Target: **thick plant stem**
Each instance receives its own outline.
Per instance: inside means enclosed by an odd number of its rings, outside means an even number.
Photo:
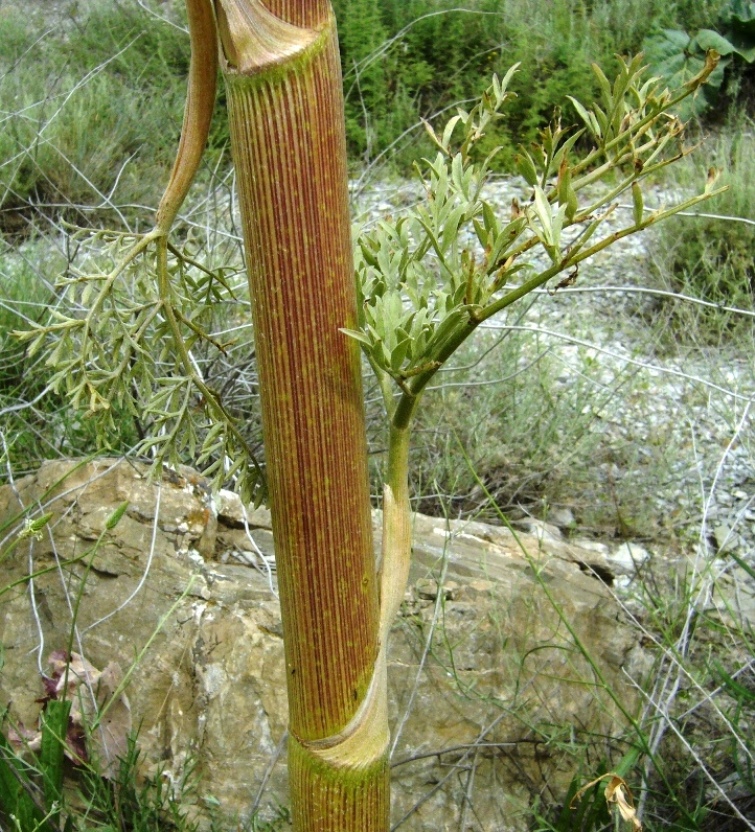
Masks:
[[[321,832],[355,832],[359,830],[388,832],[389,827],[389,769],[386,755],[365,769],[354,772],[335,766],[325,764],[321,759],[293,739],[289,742],[288,761],[288,771],[292,788],[294,829]]]
[[[335,25],[329,3],[310,1],[215,0],[230,111],[232,147],[236,169],[253,304],[267,466],[283,622],[290,715],[290,773],[292,812],[296,832],[383,832],[388,829],[389,789],[387,716],[384,660],[378,660],[378,590],[372,543],[364,415],[358,345],[339,331],[356,325],[356,304],[350,231],[341,78]]]

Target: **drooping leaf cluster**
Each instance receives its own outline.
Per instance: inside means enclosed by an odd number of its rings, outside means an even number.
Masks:
[[[98,446],[105,451],[124,416],[133,420],[140,440],[132,453],[150,458],[155,466],[189,461],[214,479],[216,486],[232,482],[247,496],[253,496],[261,484],[259,469],[237,420],[224,405],[221,394],[205,376],[209,353],[221,357],[229,346],[209,334],[220,311],[227,311],[235,297],[230,281],[235,269],[219,265],[211,269],[194,259],[190,241],[182,250],[166,245],[164,258],[160,256],[161,248],[152,246],[154,235],[80,231],[91,251],[87,272],[66,275],[58,284],[60,297],[47,322],[17,336],[29,343],[29,355],[48,348],[46,363],[50,368],[49,391],[67,396],[71,407],[94,425]]]

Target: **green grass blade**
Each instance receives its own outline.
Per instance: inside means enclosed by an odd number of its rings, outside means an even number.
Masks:
[[[32,785],[28,780],[28,767],[18,757],[5,735],[0,732],[0,809],[6,815],[15,817],[18,829],[22,832],[33,832],[44,825],[44,814],[31,795]]]
[[[58,816],[62,799],[63,768],[65,747],[65,740],[72,701],[61,701],[53,700],[48,702],[42,718],[42,736],[39,760],[42,774],[44,795],[46,808],[51,813],[53,822]]]

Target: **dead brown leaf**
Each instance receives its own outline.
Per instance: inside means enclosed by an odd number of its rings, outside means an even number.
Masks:
[[[635,832],[641,832],[642,825],[637,815],[631,790],[624,779],[611,771],[593,780],[578,790],[570,802],[570,808],[574,809],[577,801],[587,790],[600,781],[611,778],[605,789],[604,796],[607,803],[615,805],[623,820],[631,823]]]

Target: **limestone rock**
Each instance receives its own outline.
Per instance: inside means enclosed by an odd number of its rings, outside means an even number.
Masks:
[[[280,743],[286,728],[285,670],[269,511],[248,511],[228,492],[212,498],[204,481],[190,468],[164,474],[160,485],[147,479],[145,467],[129,461],[102,460],[92,463],[50,462],[34,475],[0,489],[0,590],[36,572],[1,596],[0,636],[6,660],[0,676],[0,695],[15,719],[30,727],[36,723],[46,656],[68,644],[72,610],[78,608],[73,648],[97,668],[117,661],[128,677],[127,693],[143,756],[143,773],[179,781],[186,764],[195,763],[202,780],[195,810],[246,819],[263,784],[262,807],[286,802],[285,754]],[[601,763],[609,737],[620,737],[626,728],[623,715],[637,706],[626,677],[642,674],[645,656],[609,590],[588,565],[606,555],[550,535],[514,533],[498,527],[416,516],[412,583],[390,644],[390,706],[394,737],[394,821],[412,812],[403,829],[414,830],[465,829],[514,829],[536,793],[557,803],[583,760]],[[23,522],[45,512],[54,516],[36,538]],[[114,529],[108,521],[123,502],[129,505]],[[376,545],[380,536],[380,512],[374,512]]]

